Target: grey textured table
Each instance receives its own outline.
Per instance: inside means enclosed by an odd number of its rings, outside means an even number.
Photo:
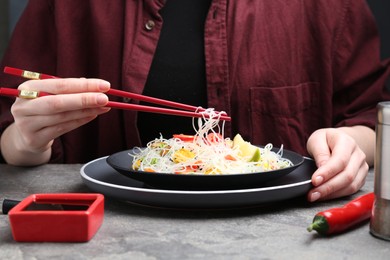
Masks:
[[[217,210],[177,210],[153,208],[126,203],[108,198],[105,202],[105,216],[103,224],[95,236],[87,243],[18,243],[13,240],[7,215],[0,215],[0,259],[7,259],[208,259],[390,259],[390,243],[373,237],[369,233],[368,222],[346,233],[330,237],[321,237],[314,232],[308,233],[306,229],[316,212],[333,207],[337,207],[356,197],[373,189],[373,175],[372,170],[362,191],[350,197],[325,202],[309,203],[302,197],[276,203],[243,209]],[[13,167],[8,165],[0,165],[0,198],[22,199],[33,193],[92,192],[83,183],[79,172],[82,165],[46,165],[30,168]]]

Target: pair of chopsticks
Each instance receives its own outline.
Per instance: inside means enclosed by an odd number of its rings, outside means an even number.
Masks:
[[[109,101],[106,106],[114,108],[154,113],[190,117],[208,117],[208,114],[201,114],[205,109],[199,107],[161,99],[124,91],[115,89],[110,89],[106,94],[138,100],[154,104],[156,104],[168,107],[176,108],[178,109],[172,109],[166,108],[124,103],[119,102]],[[22,90],[0,87],[0,95],[31,99],[49,95],[51,95],[50,93],[34,91],[32,90]],[[38,80],[47,79],[58,79],[58,77],[50,75],[9,67],[4,67],[4,73],[30,79]],[[230,117],[226,115],[221,115],[219,120],[231,121]]]

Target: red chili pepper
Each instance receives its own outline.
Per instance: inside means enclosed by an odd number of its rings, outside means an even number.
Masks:
[[[360,223],[370,218],[373,205],[375,197],[374,193],[368,193],[357,198],[348,203],[342,207],[338,208],[334,208],[324,211],[320,212],[316,214],[311,225],[306,229],[310,232],[315,229],[319,234],[324,235],[339,233],[343,232]]]

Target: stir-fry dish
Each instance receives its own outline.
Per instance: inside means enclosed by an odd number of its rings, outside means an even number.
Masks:
[[[272,144],[267,144],[263,149],[244,140],[238,133],[232,140],[224,137],[224,121],[221,127],[219,117],[224,112],[216,112],[212,109],[207,109],[204,111],[205,117],[197,119],[193,119],[193,126],[196,132],[196,135],[190,135],[178,134],[168,139],[161,137],[149,142],[146,148],[135,148],[130,155],[133,157],[133,170],[149,172],[180,174],[231,174],[254,173],[280,169],[287,167],[292,166],[291,162],[283,157],[283,146],[276,152],[272,151]]]

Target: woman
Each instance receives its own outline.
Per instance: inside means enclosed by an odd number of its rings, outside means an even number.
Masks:
[[[173,133],[191,133],[191,119],[108,109],[104,106],[109,98],[104,94],[110,87],[225,111],[234,119],[226,126],[225,133],[227,137],[239,133],[254,144],[272,143],[314,158],[319,168],[313,175],[312,183],[315,187],[308,194],[308,200],[328,199],[352,194],[361,188],[373,159],[375,139],[375,109],[377,102],[389,98],[383,87],[389,74],[389,62],[380,62],[378,36],[373,18],[364,0],[331,0],[259,1],[199,0],[103,1],[64,1],[36,0],[29,3],[17,26],[2,64],[58,76],[65,79],[23,82],[11,76],[1,75],[0,80],[2,85],[50,92],[58,95],[31,100],[1,98],[1,153],[5,162],[17,165],[35,165],[50,162],[81,163],[144,143],[162,134],[167,137]],[[136,100],[124,100],[131,103]]]

